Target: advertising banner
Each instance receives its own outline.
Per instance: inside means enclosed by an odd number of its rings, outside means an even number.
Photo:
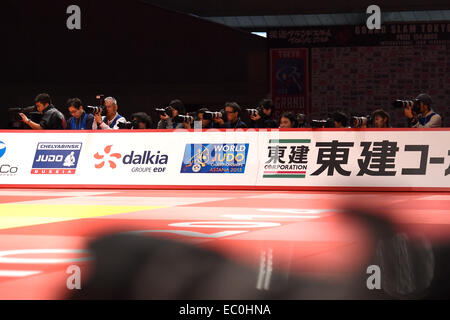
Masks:
[[[70,132],[26,132],[0,131],[0,187],[16,186],[115,187],[119,188],[134,187],[204,187],[233,188],[237,187],[256,188],[274,188],[283,190],[333,188],[359,188],[411,190],[435,190],[450,191],[450,130],[444,129],[418,130],[411,129],[401,130],[334,130],[328,129],[262,130],[226,130],[210,132],[182,131],[162,131]]]

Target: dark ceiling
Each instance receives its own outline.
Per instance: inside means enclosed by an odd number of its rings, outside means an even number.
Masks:
[[[389,0],[347,0],[343,1],[329,0],[264,0],[197,0],[193,1],[179,0],[141,0],[143,1],[157,5],[164,8],[205,17],[222,16],[247,16],[270,15],[305,14],[334,13],[344,13],[365,12],[368,6],[375,4],[381,7],[381,11],[416,11],[439,10],[446,10],[450,9],[450,0],[399,0],[395,1]]]

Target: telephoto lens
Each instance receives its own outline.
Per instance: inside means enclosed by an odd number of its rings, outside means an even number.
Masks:
[[[179,115],[175,117],[173,121],[176,123],[180,123],[189,122],[191,123],[194,122],[194,117],[187,115]]]

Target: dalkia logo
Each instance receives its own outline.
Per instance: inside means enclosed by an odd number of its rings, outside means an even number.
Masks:
[[[168,156],[164,154],[160,154],[160,150],[159,152],[158,150],[156,154],[152,154],[151,151],[144,151],[142,155],[136,153],[136,155],[133,150],[131,153],[127,155],[124,156],[123,161],[124,164],[139,164],[143,165],[156,164],[167,164],[168,160]]]
[[[187,144],[185,150],[183,161],[181,169],[181,173],[244,173],[249,146],[249,144]]]
[[[81,151],[82,144],[81,142],[69,143],[50,143],[47,142],[38,144],[32,168],[31,174],[75,174],[79,156]]]
[[[102,161],[94,165],[96,169],[100,169],[104,167],[105,163],[105,156],[109,158],[114,158],[118,160],[122,157],[120,153],[114,153],[110,154],[112,146],[113,145],[109,145],[104,148],[104,151],[105,155],[102,155],[97,152],[94,156],[94,158],[98,160],[102,160]],[[115,169],[117,166],[114,160],[108,159],[108,161],[110,168]]]
[[[133,172],[164,172],[166,168],[158,167],[143,167],[141,166],[158,165],[166,165],[168,162],[168,155],[162,154],[159,150],[155,153],[149,150],[139,153],[133,150],[129,153],[123,156],[119,153],[111,153],[112,144],[104,148],[105,156],[98,153],[94,154],[94,158],[98,160],[103,160],[99,163],[95,164],[95,168],[99,169],[103,168],[107,160],[109,164],[109,168],[115,169],[117,166],[115,161],[104,157],[114,158],[118,160],[122,158],[122,165],[141,165],[138,167],[134,167],[130,170]]]

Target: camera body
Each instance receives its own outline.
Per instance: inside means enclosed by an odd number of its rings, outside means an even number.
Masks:
[[[36,111],[36,107],[34,105],[28,107],[8,108],[8,112],[14,115],[13,116],[12,118],[16,121],[21,121],[22,118],[20,117],[19,113],[23,113],[27,115],[33,122],[37,122],[34,120],[40,118],[40,113]]]
[[[262,117],[263,113],[262,109],[263,108],[259,107],[255,109],[246,109],[246,111],[249,115],[250,116],[258,116],[258,115]]]
[[[119,129],[139,129],[139,126],[138,121],[134,120],[130,121],[124,122],[117,122],[117,125]]]
[[[325,119],[327,120],[311,120],[311,128],[333,128],[335,127],[334,120],[335,119],[329,118]]]
[[[164,116],[166,113],[171,119],[173,115],[172,109],[168,106],[169,107],[161,108],[156,108],[155,110],[160,116]]]

